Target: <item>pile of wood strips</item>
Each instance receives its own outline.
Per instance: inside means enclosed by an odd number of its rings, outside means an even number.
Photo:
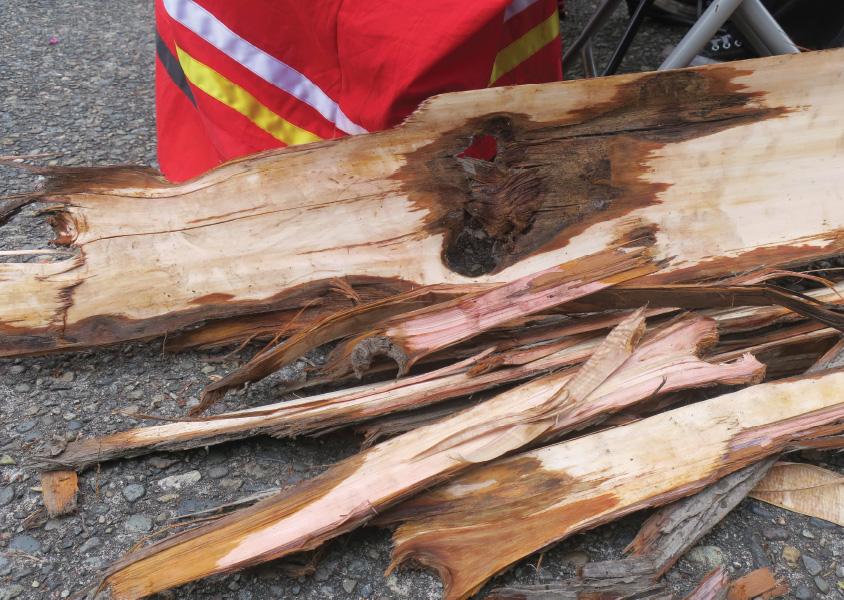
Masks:
[[[842,347],[844,285],[795,269],[844,252],[844,81],[839,50],[675,71],[445,95],[429,100],[407,123],[391,131],[299,147],[238,160],[186,184],[170,184],[141,168],[39,169],[49,179],[37,199],[50,203],[57,244],[69,246],[75,256],[54,262],[0,263],[0,356],[31,355],[164,336],[169,350],[231,346],[238,353],[263,344],[243,365],[206,388],[200,404],[183,420],[79,439],[42,461],[45,501],[52,514],[72,509],[77,470],[118,458],[201,447],[254,435],[295,436],[355,426],[366,435],[363,450],[308,481],[131,553],[107,569],[102,582],[118,598],[137,598],[208,576],[317,548],[325,541],[368,523],[394,527],[393,568],[410,560],[439,572],[448,599],[467,598],[515,562],[573,534],[645,508],[662,507],[648,519],[623,560],[587,564],[573,581],[492,592],[494,598],[670,598],[660,579],[678,558],[748,494],[840,523],[841,504],[805,498],[793,481],[825,481],[834,474],[776,460],[782,453],[802,448],[833,449],[844,446]],[[227,393],[271,375],[320,347],[330,351],[286,387],[306,394],[298,399],[221,414],[203,415]],[[786,592],[767,570],[734,581],[717,569],[688,598],[772,598]],[[466,148],[493,139],[496,152],[488,161],[472,157]],[[797,275],[812,289],[802,294],[775,283]],[[329,391],[310,395],[302,390],[320,385]]]

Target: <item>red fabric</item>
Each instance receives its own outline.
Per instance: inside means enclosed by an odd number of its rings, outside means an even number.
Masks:
[[[349,119],[372,132],[401,123],[424,99],[439,93],[487,87],[497,52],[546,19],[556,8],[555,0],[540,0],[505,22],[503,14],[510,0],[431,0],[424,2],[405,0],[240,0],[194,0],[241,37],[304,74],[338,104]],[[157,60],[156,70],[158,147],[160,168],[170,180],[182,181],[202,173],[225,161],[283,144],[237,112],[191,85],[194,105]],[[323,139],[345,135],[314,109],[261,78],[166,14],[161,0],[156,0],[156,21],[160,37],[175,57],[177,47],[243,88],[278,115]],[[501,78],[495,84],[536,83],[561,79],[561,59],[559,38]]]

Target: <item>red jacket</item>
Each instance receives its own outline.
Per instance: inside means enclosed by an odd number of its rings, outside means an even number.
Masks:
[[[561,54],[558,19],[555,0],[326,0],[156,0],[157,50],[156,70],[158,151],[161,170],[170,180],[181,181],[202,173],[223,162],[266,149],[388,128],[404,120],[423,100],[437,93],[499,85],[553,81],[561,79]]]

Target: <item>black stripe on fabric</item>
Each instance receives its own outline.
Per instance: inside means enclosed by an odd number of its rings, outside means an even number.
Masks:
[[[156,30],[156,53],[163,66],[174,83],[187,97],[192,104],[196,107],[196,102],[183,70],[180,65],[178,59],[175,57]]]

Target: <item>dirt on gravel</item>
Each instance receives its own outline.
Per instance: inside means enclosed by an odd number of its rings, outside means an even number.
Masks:
[[[357,450],[361,440],[348,432],[293,440],[256,438],[205,449],[113,462],[80,474],[79,510],[68,516],[51,519],[43,511],[38,473],[27,465],[31,459],[68,439],[112,432],[139,424],[133,413],[183,416],[210,380],[233,369],[249,352],[227,359],[201,351],[163,354],[160,340],[72,354],[0,361],[0,600],[68,597],[96,583],[100,571],[135,545],[169,531],[187,515],[272,488],[292,486]],[[141,0],[57,2],[52,0],[0,3],[0,155],[49,154],[38,160],[50,165],[156,164],[153,75],[154,46],[152,1]],[[783,511],[753,500],[746,500],[667,574],[667,580],[677,593],[686,593],[713,565],[725,564],[732,578],[768,564],[789,583],[794,598],[842,598],[844,586],[844,532],[836,526]],[[271,563],[237,574],[200,581],[160,595],[164,598],[230,598],[239,600],[289,598],[440,598],[441,584],[431,573],[406,568],[386,578],[382,575],[389,562],[389,532],[368,527],[331,542],[311,576],[290,577],[280,564]],[[646,514],[639,514],[566,540],[540,555],[531,556],[489,584],[542,583],[568,577],[584,562],[620,557]],[[648,21],[623,64],[623,71],[652,70],[659,62],[663,48],[683,34],[681,29]],[[39,206],[33,204],[0,229],[0,250],[42,247],[51,236]],[[276,377],[230,395],[216,410],[241,408],[279,400]],[[0,196],[13,195],[38,185],[36,178],[14,169],[0,166]],[[598,2],[570,0],[562,34],[571,41]],[[605,61],[624,27],[625,15],[620,10],[595,45],[599,61]],[[841,471],[844,459],[833,453],[812,456],[813,462]]]

